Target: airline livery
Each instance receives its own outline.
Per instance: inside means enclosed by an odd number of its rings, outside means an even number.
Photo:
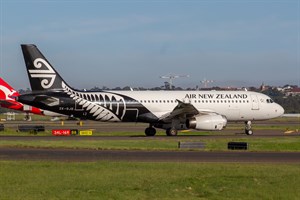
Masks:
[[[31,120],[29,113],[40,115],[45,115],[54,117],[63,116],[63,115],[56,113],[54,113],[50,111],[42,110],[38,108],[26,105],[23,104],[17,101],[16,100],[16,99],[20,94],[16,91],[6,82],[1,78],[0,79],[0,106],[6,108],[14,110],[16,110],[24,112],[27,114],[24,119],[27,120]]]
[[[251,127],[251,121],[260,120],[266,120],[280,116],[284,113],[284,109],[269,97],[261,93],[246,91],[102,91],[98,92],[86,91],[81,91],[74,89],[67,84],[38,49],[35,45],[21,45],[31,87],[33,92],[29,94],[25,94],[18,97],[18,101],[30,105],[43,109],[82,119],[85,119],[109,122],[139,122],[148,123],[149,127],[145,129],[146,136],[154,136],[157,128],[165,129],[167,135],[172,136],[177,135],[178,130],[192,129],[201,130],[221,130],[226,127],[227,121],[240,121],[245,122],[245,133],[249,135],[253,134]]]

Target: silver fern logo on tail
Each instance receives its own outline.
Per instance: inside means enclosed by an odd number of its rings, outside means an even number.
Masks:
[[[55,72],[52,68],[45,60],[41,58],[38,58],[34,60],[33,64],[36,69],[32,70],[28,70],[32,78],[37,78],[41,79],[41,86],[45,89],[49,89],[54,83],[56,77],[56,73]],[[41,68],[43,67],[44,69]]]

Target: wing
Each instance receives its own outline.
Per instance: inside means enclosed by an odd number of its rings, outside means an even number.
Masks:
[[[182,119],[186,119],[193,116],[201,114],[204,115],[218,114],[214,112],[207,110],[199,110],[194,107],[191,103],[185,103],[179,100],[177,100],[178,104],[172,111],[160,117],[160,121],[167,122],[171,122],[173,118]]]

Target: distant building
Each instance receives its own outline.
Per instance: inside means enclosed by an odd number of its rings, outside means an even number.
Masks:
[[[273,87],[263,84],[265,83],[263,82],[259,89],[261,90],[259,91],[263,91],[262,92],[267,90]]]
[[[285,95],[288,96],[300,96],[300,88],[299,87],[295,87],[293,88],[292,88],[288,90],[286,90]]]

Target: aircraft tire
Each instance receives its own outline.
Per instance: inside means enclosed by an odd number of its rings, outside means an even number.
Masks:
[[[251,128],[251,121],[246,121],[245,124],[245,133],[248,135],[253,135],[253,132]]]
[[[145,135],[148,136],[155,136],[156,132],[156,129],[152,127],[149,127],[145,129]]]
[[[251,130],[245,130],[245,133],[248,135],[253,135],[253,131]]]
[[[176,136],[177,134],[177,130],[174,128],[170,128],[166,130],[167,137],[168,136]]]

